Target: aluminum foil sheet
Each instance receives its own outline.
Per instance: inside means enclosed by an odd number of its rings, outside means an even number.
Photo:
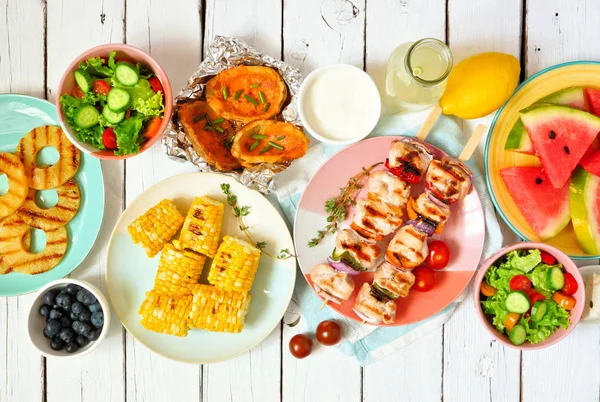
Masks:
[[[302,126],[297,109],[297,98],[302,78],[299,70],[284,62],[259,52],[237,37],[229,37],[217,36],[209,46],[205,58],[189,79],[187,85],[175,98],[175,112],[162,140],[163,145],[166,153],[171,159],[183,162],[189,161],[199,168],[202,172],[220,172],[196,153],[186,136],[176,112],[178,104],[192,100],[205,99],[205,87],[208,80],[223,70],[239,65],[255,65],[268,66],[276,69],[287,84],[289,95],[281,114],[277,118],[300,127]],[[275,174],[285,169],[286,165],[263,164],[237,172],[228,172],[224,174],[237,178],[239,182],[248,187],[259,191],[264,194],[268,194],[273,188]]]

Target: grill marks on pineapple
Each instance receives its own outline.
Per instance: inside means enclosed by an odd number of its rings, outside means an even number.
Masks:
[[[75,217],[80,206],[80,193],[79,188],[75,180],[71,179],[64,184],[56,188],[58,200],[57,204],[53,207],[44,210],[36,205],[35,198],[36,191],[31,188],[24,204],[17,213],[22,220],[30,226],[44,230],[54,230],[65,225]]]

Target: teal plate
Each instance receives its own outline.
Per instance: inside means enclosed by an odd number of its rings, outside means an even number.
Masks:
[[[81,164],[74,178],[79,185],[81,196],[81,202],[79,211],[73,220],[67,224],[67,229],[69,240],[66,254],[59,264],[47,272],[36,275],[26,275],[14,272],[4,275],[0,275],[0,296],[15,296],[35,291],[49,282],[64,277],[70,273],[80,264],[90,251],[99,233],[104,211],[104,186],[101,166],[99,160],[82,152]],[[25,134],[35,127],[45,125],[59,125],[55,106],[47,101],[25,95],[3,94],[0,98],[0,152],[14,152],[19,141]],[[45,244],[45,236],[36,230],[32,234],[32,248],[39,250]],[[51,163],[52,155],[42,150],[39,162],[45,164]],[[6,177],[0,177],[0,194],[4,194],[7,189]]]

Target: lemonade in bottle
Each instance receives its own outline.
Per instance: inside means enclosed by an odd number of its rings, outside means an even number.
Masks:
[[[437,102],[444,92],[448,76],[452,68],[452,55],[449,48],[442,42],[433,38],[425,38],[413,43],[406,43],[399,46],[392,52],[387,65],[385,88],[388,100],[394,108],[404,110],[421,110]]]

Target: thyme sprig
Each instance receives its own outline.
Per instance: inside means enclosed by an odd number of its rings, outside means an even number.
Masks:
[[[249,227],[244,222],[243,217],[248,216],[251,211],[251,206],[242,206],[238,205],[238,197],[231,192],[230,185],[222,182],[220,186],[222,191],[227,196],[227,202],[232,208],[235,216],[238,220],[240,230],[246,235],[247,239],[259,249],[260,249],[263,254],[275,259],[287,259],[293,257],[297,257],[287,249],[282,249],[275,255],[268,253],[265,249],[267,245],[267,241],[262,241],[256,242],[249,231]]]
[[[327,234],[333,234],[337,231],[339,224],[346,219],[349,209],[356,204],[356,198],[360,190],[363,186],[364,179],[369,176],[373,169],[384,162],[380,162],[365,168],[363,167],[361,172],[351,177],[343,188],[340,188],[340,194],[325,201],[325,211],[327,214],[327,224],[324,229],[317,232],[317,236],[309,241],[308,246],[315,247]]]

